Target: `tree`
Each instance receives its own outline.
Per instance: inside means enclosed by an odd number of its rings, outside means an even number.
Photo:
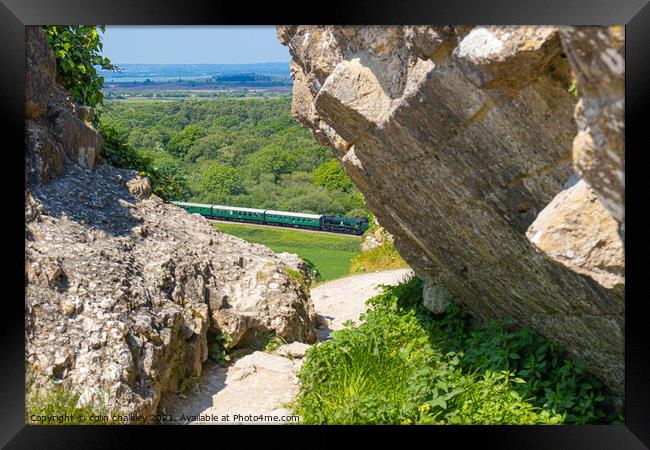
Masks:
[[[259,180],[260,176],[264,174],[272,174],[276,181],[284,174],[288,174],[294,172],[298,166],[296,156],[291,152],[281,147],[275,146],[268,146],[248,156],[246,163],[246,168],[248,176],[254,180]]]
[[[314,185],[324,187],[329,190],[336,191],[349,192],[352,187],[352,183],[346,172],[342,168],[338,160],[332,159],[315,168],[312,174]]]
[[[201,179],[201,188],[209,197],[213,201],[217,203],[225,201],[231,196],[245,193],[243,186],[242,180],[236,169],[230,166],[222,164],[211,164],[203,173]]]
[[[180,132],[172,136],[167,145],[167,151],[175,156],[184,157],[196,140],[206,135],[206,130],[198,125],[189,125]]]

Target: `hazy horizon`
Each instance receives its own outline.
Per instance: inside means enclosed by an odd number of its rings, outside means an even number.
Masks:
[[[278,42],[274,26],[107,26],[103,38],[103,55],[117,65],[138,64],[158,65],[171,64],[185,65],[290,63],[289,50]]]

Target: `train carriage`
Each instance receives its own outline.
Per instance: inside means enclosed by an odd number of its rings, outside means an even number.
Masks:
[[[210,216],[216,218],[230,220],[256,222],[263,223],[265,220],[264,214],[265,210],[261,209],[257,209],[240,207],[235,207],[220,205],[212,205]]]
[[[300,227],[317,228],[321,228],[321,215],[289,212],[272,210],[265,210],[265,218],[266,222],[280,224],[287,226]]]
[[[174,204],[181,207],[190,213],[195,214],[199,214],[203,216],[212,216],[211,212],[213,205],[207,204],[194,203],[184,202],[171,202]]]

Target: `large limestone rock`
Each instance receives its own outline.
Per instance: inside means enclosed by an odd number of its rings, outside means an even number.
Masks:
[[[293,113],[323,143],[331,146],[382,225],[394,236],[397,249],[425,282],[428,302],[437,313],[451,295],[461,300],[473,315],[487,319],[509,316],[560,343],[615,389],[623,389],[623,289],[608,289],[590,278],[548,260],[527,240],[526,231],[538,215],[562,189],[564,183],[572,174],[572,144],[578,130],[572,115],[578,100],[569,91],[572,81],[571,69],[557,27],[299,26],[279,26],[278,37],[288,47],[293,59],[294,88]]]
[[[82,401],[98,401],[105,396],[106,402],[127,412],[145,414],[154,412],[162,394],[176,388],[181,379],[200,374],[203,362],[208,358],[208,331],[231,336],[231,346],[248,344],[257,336],[273,333],[288,341],[314,342],[315,338],[315,313],[308,292],[286,272],[288,267],[300,271],[300,266],[277,256],[270,250],[218,232],[203,217],[188,214],[178,207],[163,203],[154,196],[135,196],[129,190],[130,186],[146,184],[133,173],[101,163],[93,174],[73,165],[64,175],[45,185],[34,187],[27,195],[25,268],[26,360],[30,377],[55,379],[80,392]]]

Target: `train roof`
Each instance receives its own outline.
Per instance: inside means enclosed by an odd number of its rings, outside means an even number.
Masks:
[[[218,209],[225,210],[243,211],[248,212],[260,213],[260,214],[265,212],[265,210],[261,209],[248,208],[244,207],[236,207],[221,205],[210,205]]]
[[[299,217],[304,218],[315,219],[319,219],[323,216],[320,215],[291,212],[282,211],[270,210],[265,210],[266,214],[270,214],[281,215]]]
[[[172,201],[171,203],[176,205],[179,206],[185,206],[200,207],[204,207],[209,208],[213,205],[208,204],[204,204],[187,202],[180,202]]]

